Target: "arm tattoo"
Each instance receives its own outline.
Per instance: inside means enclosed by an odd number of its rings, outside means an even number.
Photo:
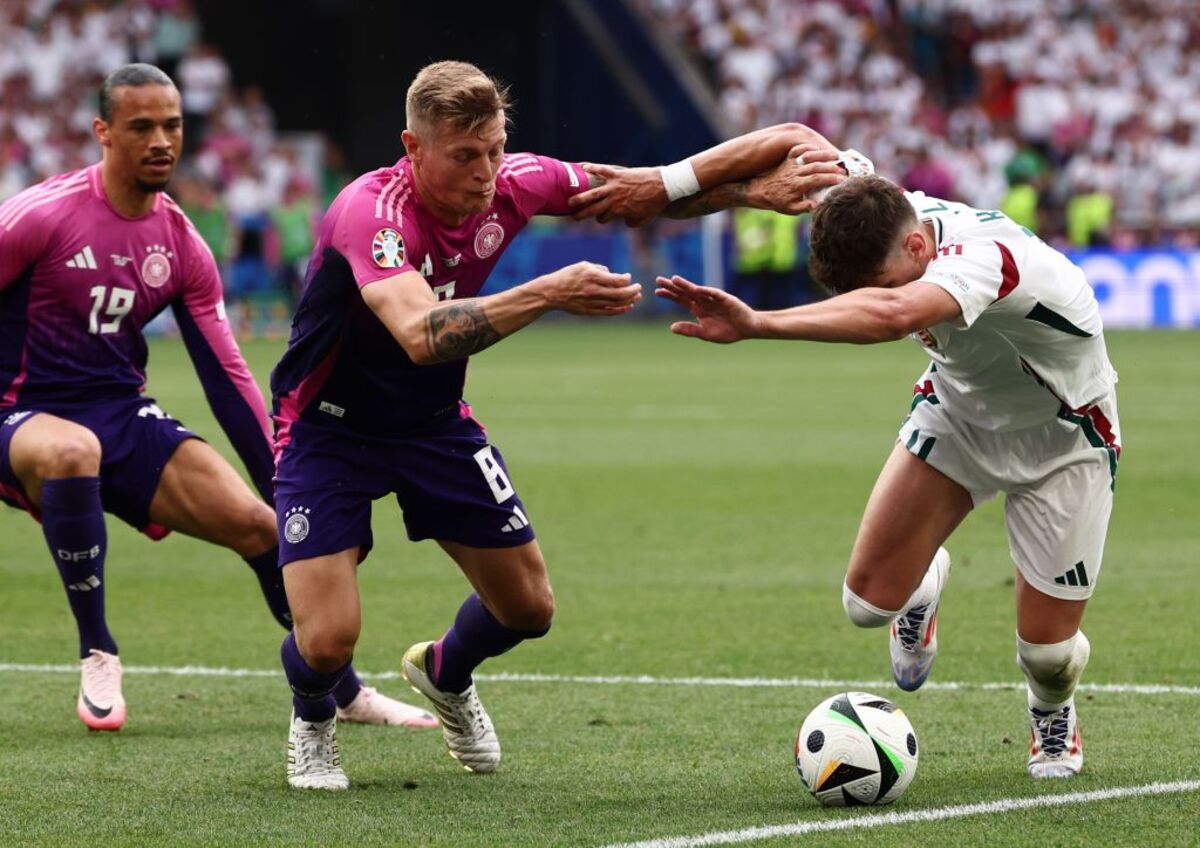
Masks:
[[[705,215],[733,207],[746,206],[749,188],[749,180],[742,181],[715,186],[697,194],[674,201],[666,207],[665,215],[672,218],[687,218]]]
[[[435,308],[429,312],[427,319],[426,336],[429,349],[439,361],[450,361],[465,358],[494,344],[501,339],[501,335],[488,320],[483,307],[478,301],[468,300]]]

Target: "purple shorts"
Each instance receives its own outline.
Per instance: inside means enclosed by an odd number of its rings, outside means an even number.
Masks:
[[[149,510],[163,470],[180,443],[197,436],[158,407],[153,398],[140,396],[82,406],[68,407],[55,404],[32,404],[16,406],[0,411],[0,500],[27,511],[40,521],[40,514],[28,498],[9,461],[10,442],[17,430],[35,414],[44,413],[81,425],[95,434],[101,445],[101,498],[104,509],[154,539],[161,539],[169,533],[168,529],[150,522]]]
[[[395,493],[410,540],[437,539],[483,548],[514,547],[536,538],[498,450],[489,444],[481,424],[458,410],[425,428],[390,438],[335,431],[296,422],[290,428],[288,442],[277,450],[275,497],[280,545],[279,565],[358,547],[360,563],[372,547],[371,501]]]

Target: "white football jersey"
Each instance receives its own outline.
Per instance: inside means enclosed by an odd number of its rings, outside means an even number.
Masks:
[[[961,319],[936,325],[912,334],[934,360],[939,386],[938,398],[948,410],[984,429],[996,431],[1021,428],[1055,418],[1062,403],[1074,410],[1093,403],[1111,393],[1117,378],[1108,358],[1097,301],[1081,269],[1034,235],[998,211],[980,210],[913,192],[905,192],[920,221],[930,223],[935,231],[937,253],[918,282],[937,285],[951,294],[962,307]]]

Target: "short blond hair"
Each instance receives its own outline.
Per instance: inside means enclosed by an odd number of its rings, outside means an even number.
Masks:
[[[446,123],[456,129],[475,132],[500,112],[510,107],[508,87],[490,77],[473,64],[455,61],[442,61],[425,66],[417,75],[408,89],[406,97],[406,122],[409,130],[422,136],[424,130],[436,131]]]

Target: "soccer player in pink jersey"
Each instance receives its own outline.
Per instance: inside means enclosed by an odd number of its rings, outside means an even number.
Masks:
[[[675,277],[658,279],[656,294],[686,307],[695,319],[670,326],[678,334],[724,345],[750,338],[869,344],[911,337],[932,360],[916,382],[908,414],[867,503],[844,581],[842,602],[848,618],[858,627],[887,627],[893,679],[908,692],[924,685],[938,652],[937,612],[952,563],[943,543],[974,508],[1003,492],[1009,549],[1016,568],[1016,658],[1025,679],[1030,738],[1027,772],[1034,778],[1068,778],[1080,773],[1085,758],[1074,693],[1091,654],[1081,623],[1101,571],[1122,441],[1116,399],[1117,374],[1109,360],[1098,303],[1082,269],[1002,213],[908,191],[873,173],[871,162],[853,151],[839,151],[806,127],[784,124],[729,141],[668,168],[686,171],[689,197],[671,198],[669,171],[595,168],[608,182],[576,199],[584,213],[642,221],[662,211],[683,217],[752,202],[813,206],[810,269],[832,296],[826,301],[775,311],[756,311],[726,292]],[[836,184],[817,203],[801,174],[827,170]]]
[[[361,628],[356,569],[372,546],[370,501],[395,493],[411,540],[434,539],[453,558],[474,588],[441,640],[413,645],[403,656],[403,672],[437,709],[450,753],[471,772],[494,772],[501,759],[497,736],[472,682],[475,666],[549,630],[554,607],[546,566],[528,517],[502,458],[462,398],[467,359],[554,310],[593,316],[623,315],[639,300],[641,287],[599,265],[582,262],[485,298],[477,295],[501,253],[534,214],[569,215],[568,199],[590,185],[581,166],[531,154],[505,154],[507,93],[478,68],[462,62],[439,62],[422,69],[407,92],[406,155],[392,166],[367,173],[348,186],[330,207],[321,225],[288,349],[272,375],[277,450],[276,501],[284,579],[297,626],[282,645],[282,660],[293,694],[287,777],[293,787],[338,790],[349,787],[337,748],[332,692],[345,673]]]
[[[157,540],[174,530],[230,548],[246,559],[258,578],[272,615],[289,630],[291,619],[278,570],[274,514],[218,453],[144,394],[147,351],[143,328],[154,316],[171,307],[212,409],[263,498],[272,501],[273,456],[264,400],[238,349],[225,316],[220,276],[210,252],[180,208],[163,192],[175,169],[183,141],[180,96],[170,78],[153,65],[133,64],[114,71],[101,87],[94,133],[104,152],[99,164],[47,180],[0,205],[0,498],[39,519],[79,629],[82,678],[77,704],[78,717],[92,730],[118,730],[126,718],[117,645],[108,629],[104,612],[105,510]],[[347,719],[430,727],[437,722],[426,712],[379,695],[350,674],[336,697]]]

